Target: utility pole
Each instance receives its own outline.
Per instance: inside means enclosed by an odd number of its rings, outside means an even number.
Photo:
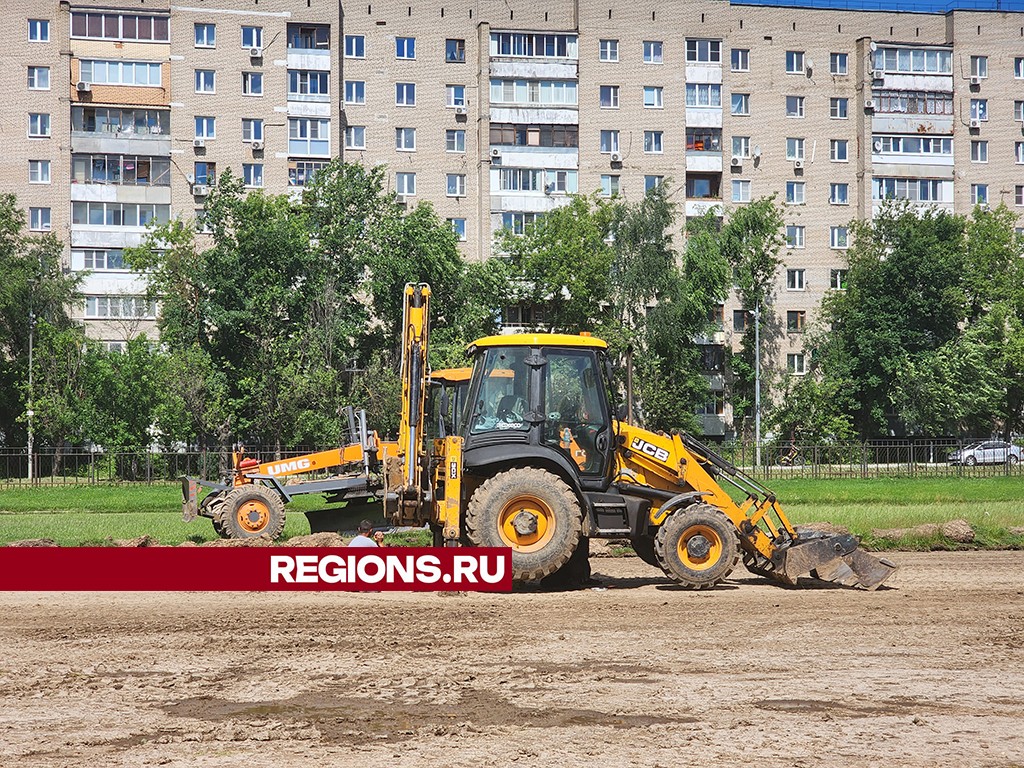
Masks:
[[[34,331],[36,320],[34,309],[30,309],[29,314],[28,367],[28,385],[27,408],[26,414],[27,420],[28,466],[28,479],[31,484],[34,478],[34,443],[33,420],[34,415],[33,370]]]
[[[760,301],[755,306],[754,312],[755,332],[755,434],[755,464],[758,470],[761,466],[761,390],[760,377],[761,373],[759,324],[760,318]]]

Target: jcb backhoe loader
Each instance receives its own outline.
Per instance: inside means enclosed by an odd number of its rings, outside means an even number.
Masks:
[[[406,286],[402,365],[403,401],[397,452],[384,458],[385,508],[395,525],[431,525],[437,544],[511,547],[514,578],[536,581],[565,567],[584,537],[629,539],[640,557],[683,586],[695,589],[716,586],[729,576],[741,557],[752,572],[789,584],[806,575],[872,589],[883,583],[896,567],[863,551],[853,536],[807,536],[796,532],[772,492],[686,434],[653,433],[615,417],[606,342],[586,335],[527,334],[484,337],[467,348],[474,365],[467,385],[449,377],[449,388],[465,402],[454,415],[447,391],[440,391],[440,409],[451,416],[437,421],[441,435],[427,440],[429,316],[430,286],[419,284]]]

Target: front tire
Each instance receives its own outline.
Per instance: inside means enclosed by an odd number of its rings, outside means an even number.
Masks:
[[[285,512],[283,502],[278,494],[263,486],[255,485],[246,485],[235,488],[228,492],[221,508],[220,522],[225,538],[238,539],[254,538],[265,536],[275,541],[283,533],[285,522]]]
[[[535,581],[555,572],[569,561],[581,538],[581,516],[579,504],[573,491],[556,475],[537,468],[513,468],[495,475],[484,482],[473,495],[466,509],[466,534],[472,544],[485,547],[510,547],[512,551],[512,578],[517,581]]]
[[[717,586],[730,575],[737,563],[740,555],[735,528],[730,520],[718,509],[708,504],[696,504],[685,510],[673,513],[660,528],[655,543],[655,553],[662,569],[669,578],[685,587],[692,589],[702,589]]]

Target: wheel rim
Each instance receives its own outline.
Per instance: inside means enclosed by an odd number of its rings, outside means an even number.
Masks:
[[[498,532],[501,539],[505,545],[522,552],[530,552],[540,550],[550,542],[554,536],[556,526],[554,512],[546,502],[528,493],[514,497],[504,505],[499,516]]]
[[[247,533],[258,533],[267,527],[270,517],[270,510],[266,503],[256,498],[243,503],[236,511],[236,519],[240,528]]]
[[[703,571],[711,568],[721,559],[724,549],[724,544],[721,537],[714,528],[704,525],[695,525],[686,529],[680,537],[677,544],[677,551],[679,559],[686,568],[695,571]]]

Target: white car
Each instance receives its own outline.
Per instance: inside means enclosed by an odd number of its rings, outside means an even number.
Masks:
[[[1006,464],[1015,465],[1024,458],[1022,448],[1003,441],[995,440],[989,440],[972,443],[951,453],[948,458],[949,465],[960,464],[971,466],[982,464]]]

